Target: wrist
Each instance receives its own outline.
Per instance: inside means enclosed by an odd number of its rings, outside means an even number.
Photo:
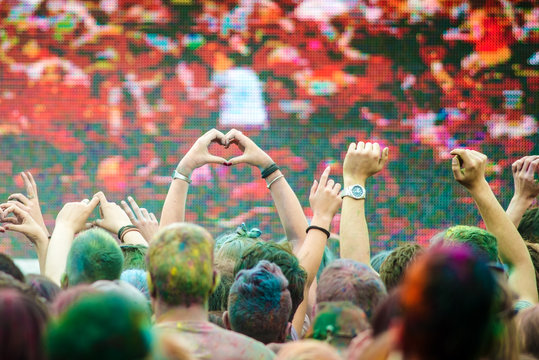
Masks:
[[[196,168],[195,167],[190,161],[183,159],[181,160],[176,169],[177,172],[189,178],[194,170]]]
[[[271,166],[274,162],[271,157],[267,156],[262,160],[256,163],[258,164],[256,165],[262,174],[262,172],[263,170]]]
[[[481,179],[481,180],[471,184],[468,185],[470,186],[466,186],[469,192],[473,195],[477,193],[481,193],[485,191],[491,191],[490,186],[485,178]]]
[[[325,213],[321,213],[315,212],[313,215],[311,222],[311,225],[322,227],[329,230],[333,216],[329,214]]]
[[[56,233],[60,232],[64,234],[70,234],[74,235],[76,232],[76,228],[71,223],[67,222],[57,221],[57,222],[53,231],[53,235]]]
[[[344,176],[343,179],[343,183],[344,187],[352,186],[353,185],[358,184],[364,187],[365,187],[366,181],[368,177],[367,176],[361,177],[348,177]]]

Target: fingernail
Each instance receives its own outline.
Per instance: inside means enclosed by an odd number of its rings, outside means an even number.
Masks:
[[[230,166],[233,164],[230,162],[225,162],[224,165],[226,166]]]

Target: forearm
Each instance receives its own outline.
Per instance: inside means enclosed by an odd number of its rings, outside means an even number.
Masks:
[[[305,286],[307,292],[319,269],[327,242],[327,237],[325,233],[317,229],[311,229],[306,235],[304,244],[299,250],[298,255],[299,263],[307,271],[307,280]],[[311,222],[311,225],[320,227],[329,231],[329,229],[332,217],[324,216],[319,216],[315,214]],[[304,233],[307,226],[305,226]]]
[[[159,226],[160,229],[173,223],[180,222],[184,222],[185,218],[185,211],[187,195],[189,185],[186,181],[179,179],[174,179],[171,184],[164,203]]]
[[[75,234],[72,229],[61,224],[58,224],[55,228],[49,243],[45,264],[45,275],[57,284],[60,285],[62,275],[65,271],[66,267],[67,259]]]
[[[139,231],[130,231],[123,236],[123,243],[127,245],[141,245],[148,246],[148,243],[143,236]]]
[[[365,215],[365,200],[358,200],[348,197],[343,198],[340,226],[340,257],[355,260],[370,266],[370,242],[368,228]],[[345,187],[352,185],[352,182],[345,182]],[[360,185],[364,186],[364,181]]]
[[[49,242],[48,237],[43,235],[41,238],[36,240],[35,245],[41,275],[45,275],[46,269],[46,259],[48,250]]]
[[[474,189],[470,190],[480,212],[487,229],[490,232],[497,238],[500,255],[503,261],[510,266],[509,283],[513,290],[517,292],[519,296],[535,303],[537,302],[537,290],[535,278],[535,271],[532,262],[525,244],[514,224],[501,207],[487,182],[483,181]]]
[[[515,194],[512,199],[506,211],[507,216],[508,216],[516,228],[518,226],[523,216],[527,209],[531,206],[533,202],[533,198],[531,199],[527,199],[519,196]]]
[[[303,209],[295,193],[288,183],[285,177],[277,179],[271,186],[270,191],[287,239],[293,244],[294,252],[298,254],[304,242],[306,236],[305,231],[308,225]],[[265,179],[268,184],[283,174],[278,170]]]

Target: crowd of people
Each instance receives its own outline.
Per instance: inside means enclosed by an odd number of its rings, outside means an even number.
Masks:
[[[7,195],[12,187],[23,185],[15,174],[29,168],[42,184],[46,224],[53,225],[55,212],[66,202],[102,189],[117,199],[132,193],[145,207],[157,212],[167,187],[168,165],[202,134],[200,129],[241,127],[286,168],[287,178],[300,191],[309,187],[310,174],[342,160],[342,145],[357,138],[375,139],[391,149],[394,158],[376,195],[367,200],[370,205],[376,204],[379,212],[371,214],[374,249],[380,250],[411,240],[424,243],[439,227],[448,225],[450,218],[462,222],[478,218],[469,208],[470,197],[452,190],[444,165],[454,147],[469,147],[486,154],[501,165],[488,167],[487,173],[503,204],[510,199],[500,189],[509,185],[508,165],[522,156],[537,152],[537,87],[539,8],[533,1],[471,0],[467,1],[423,0],[337,0],[325,3],[317,0],[141,1],[19,0],[0,2],[0,148],[2,152],[0,194]],[[186,216],[216,232],[254,220],[266,234],[279,228],[262,181],[253,181],[252,174],[245,166],[215,172],[205,166],[192,177],[196,202]],[[1,249],[24,256],[27,250],[16,241],[2,243]]]
[[[342,164],[319,170],[308,192],[309,214],[307,218],[298,196],[274,159],[249,137],[235,128],[226,133],[213,128],[198,138],[178,161],[159,219],[145,208],[141,208],[131,196],[117,205],[100,190],[90,198],[66,203],[56,216],[53,229],[44,223],[40,190],[30,171],[20,173],[27,194],[13,193],[0,206],[0,233],[22,233],[35,248],[41,274],[23,274],[8,254],[0,254],[0,358],[5,359],[49,360],[78,359],[223,359],[337,360],[414,359],[488,359],[511,360],[539,358],[539,315],[538,296],[539,256],[539,208],[533,205],[539,195],[539,184],[535,178],[539,165],[539,155],[525,156],[510,165],[515,187],[507,210],[500,205],[486,176],[488,157],[474,149],[456,148],[450,151],[451,159],[444,162],[455,187],[462,187],[476,203],[468,206],[479,213],[486,229],[455,222],[448,228],[439,228],[426,247],[413,242],[375,254],[371,248],[368,214],[379,210],[364,201],[377,191],[370,178],[384,174],[393,159],[390,149],[372,141],[350,142]],[[259,229],[240,225],[236,230],[213,237],[207,229],[186,220],[189,191],[196,169],[210,165],[217,168],[237,167],[242,164],[260,174],[271,197],[284,232],[284,239],[263,240]],[[212,145],[224,149],[237,148],[239,155],[228,159],[218,155]],[[331,226],[337,213],[341,213],[338,229]],[[342,176],[342,184],[333,179]]]

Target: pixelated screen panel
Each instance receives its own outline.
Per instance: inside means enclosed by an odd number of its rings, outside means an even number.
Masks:
[[[522,156],[538,152],[537,129],[539,74],[539,7],[527,1],[496,2],[368,0],[203,1],[166,0],[146,1],[111,0],[91,1],[12,0],[0,2],[0,54],[0,198],[5,202],[11,193],[26,192],[18,172],[28,170],[35,175],[47,227],[52,231],[56,214],[66,201],[79,201],[102,189],[116,203],[131,194],[141,205],[159,216],[174,168],[199,135],[214,127],[224,132],[238,127],[271,155],[283,171],[309,216],[308,195],[311,183],[329,163],[335,178],[341,181],[343,155],[351,141],[370,140],[391,148],[388,168],[369,181],[367,188],[367,215],[374,252],[412,239],[424,243],[440,228],[457,223],[477,224],[479,217],[471,199],[451,178],[449,150],[456,147],[475,148],[491,157],[487,176],[504,206],[512,193],[511,163]],[[258,169],[245,166],[227,167],[213,164],[195,171],[187,203],[187,220],[202,224],[215,235],[244,223],[262,229],[266,239],[279,239],[284,236],[269,193]],[[35,256],[25,240],[9,232],[3,235],[0,250],[15,256]],[[228,159],[240,152],[215,145],[209,150]],[[338,215],[331,230],[338,232]]]

